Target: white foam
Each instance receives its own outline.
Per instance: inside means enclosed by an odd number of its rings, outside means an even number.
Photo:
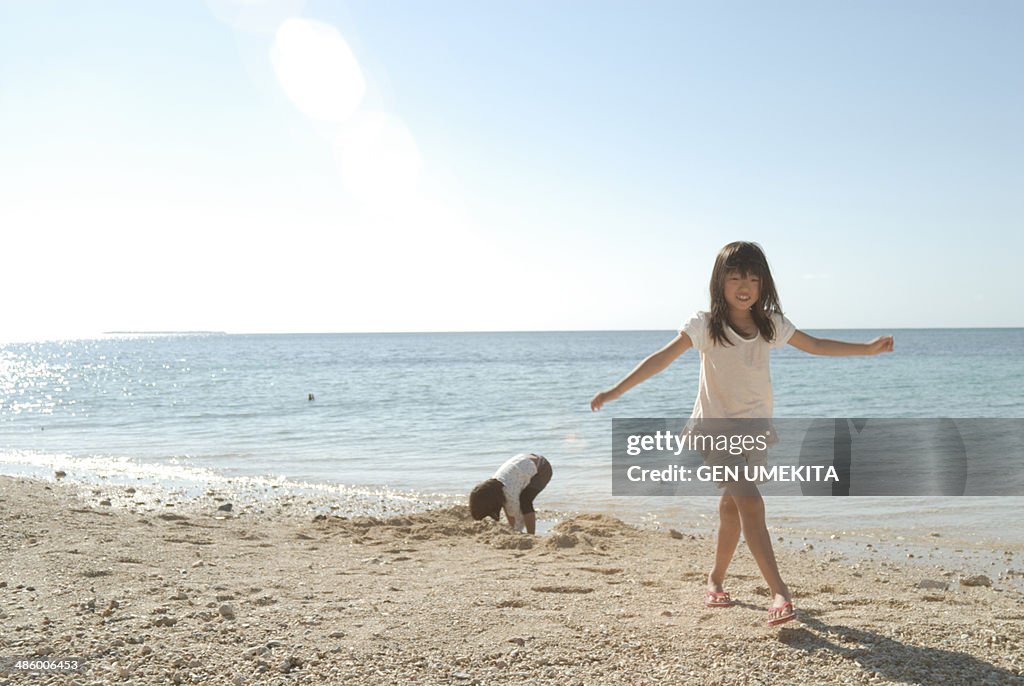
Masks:
[[[168,458],[166,462],[144,461],[132,457],[103,455],[75,456],[64,453],[49,453],[9,450],[0,452],[0,473],[15,475],[53,476],[56,471],[64,471],[67,479],[76,482],[95,483],[99,481],[133,483],[138,481],[166,488],[186,486],[190,490],[214,488],[235,492],[274,491],[280,494],[300,494],[324,498],[388,501],[400,506],[453,501],[453,496],[442,494],[395,490],[385,487],[360,486],[289,479],[278,475],[246,476],[230,475],[192,464],[187,456]]]

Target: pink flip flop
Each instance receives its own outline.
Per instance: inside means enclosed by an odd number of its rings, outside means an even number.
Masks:
[[[723,607],[729,607],[735,604],[727,592],[718,592],[709,590],[705,592],[704,601],[705,606],[710,608]]]
[[[792,603],[787,601],[780,606],[769,608],[769,618],[767,621],[767,625],[772,626],[783,624],[796,618],[796,614],[795,609]],[[773,618],[771,616],[772,611],[783,611],[783,614]]]

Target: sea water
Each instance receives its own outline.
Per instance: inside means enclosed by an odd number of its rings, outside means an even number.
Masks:
[[[257,335],[109,335],[96,339],[0,344],[0,473],[50,475],[59,468],[80,479],[92,474],[196,483],[215,478],[283,483],[311,488],[345,487],[453,503],[517,451],[544,454],[554,464],[554,479],[537,504],[570,511],[603,511],[634,520],[650,518],[669,525],[692,525],[714,515],[714,502],[706,498],[616,498],[611,495],[611,417],[688,417],[697,390],[699,359],[690,350],[669,368],[595,414],[588,409],[591,396],[623,377],[643,358],[672,339],[672,331],[583,332]],[[884,333],[895,333],[895,352],[872,357],[816,358],[789,347],[773,352],[772,371],[776,417],[1024,417],[1024,329],[810,330],[809,334],[862,342]],[[1024,498],[770,498],[770,523],[818,529],[937,530],[986,545],[1024,545]],[[1008,469],[1023,466],[1020,453],[1007,456]]]

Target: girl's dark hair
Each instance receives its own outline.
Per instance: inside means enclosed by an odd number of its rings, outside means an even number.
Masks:
[[[470,512],[474,520],[480,520],[488,516],[500,522],[500,510],[505,501],[502,482],[497,479],[491,478],[477,485],[470,494],[469,499]]]
[[[770,317],[773,313],[783,314],[774,282],[764,252],[758,244],[744,241],[737,241],[724,246],[717,256],[710,280],[710,301],[711,313],[709,325],[710,337],[714,343],[724,345],[733,345],[724,328],[728,320],[728,306],[724,293],[725,279],[730,272],[737,271],[744,275],[756,275],[760,280],[759,298],[750,309],[754,321],[760,334],[766,341],[771,342],[775,337],[775,328]]]

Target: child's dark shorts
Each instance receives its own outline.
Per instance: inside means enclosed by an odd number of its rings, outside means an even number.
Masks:
[[[523,514],[535,513],[533,502],[535,498],[548,484],[552,476],[552,469],[550,463],[542,456],[535,456],[538,457],[537,463],[538,473],[532,477],[530,481],[520,494],[520,509]]]

